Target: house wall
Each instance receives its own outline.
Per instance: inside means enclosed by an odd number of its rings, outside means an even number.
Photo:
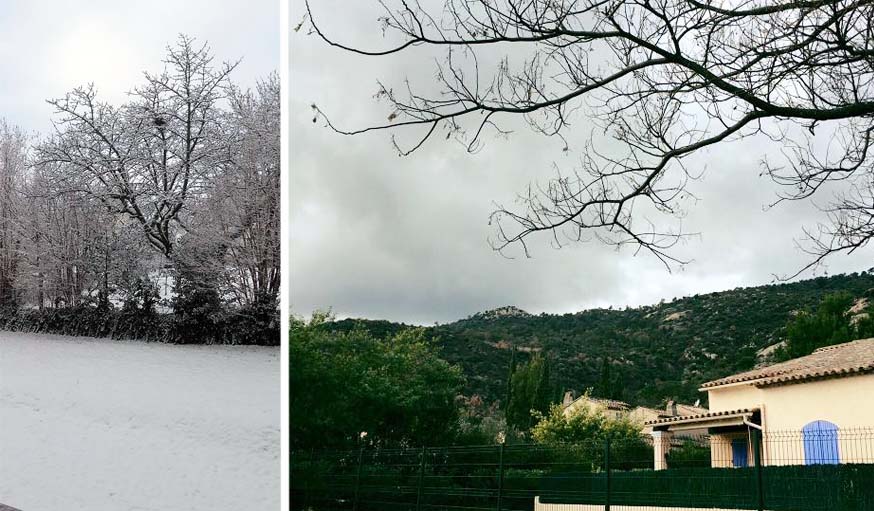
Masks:
[[[811,421],[818,420],[827,420],[834,423],[841,429],[874,426],[874,407],[871,400],[874,395],[874,374],[863,375],[810,382],[762,389],[767,417],[767,427],[771,430],[799,430]]]
[[[813,420],[827,420],[836,424],[839,428],[870,427],[874,426],[874,406],[871,406],[874,393],[874,374],[862,375],[771,387],[757,388],[751,385],[732,386],[719,388],[709,391],[710,411],[726,411],[747,408],[761,408],[763,417],[763,426],[769,431],[798,430]]]
[[[630,420],[641,425],[643,434],[648,434],[652,432],[652,426],[646,426],[644,422],[658,420],[661,416],[660,411],[658,410],[646,407],[638,406],[630,411],[627,415]]]
[[[718,388],[708,391],[709,408],[710,412],[727,411],[749,408],[756,408],[761,406],[764,402],[763,390],[750,385],[738,385]]]

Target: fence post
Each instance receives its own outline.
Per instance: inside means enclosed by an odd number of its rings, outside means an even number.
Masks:
[[[416,511],[420,511],[420,506],[424,474],[426,448],[423,446],[420,453],[420,464],[419,471],[417,488]]]
[[[353,511],[358,511],[359,505],[360,482],[361,476],[363,457],[364,447],[361,447],[359,450],[357,469],[354,492]]]
[[[752,445],[754,457],[756,476],[757,504],[757,511],[764,511],[763,475],[762,458],[762,443],[761,439],[762,433],[759,429],[752,428]]]
[[[303,510],[305,511],[310,508],[311,502],[311,494],[310,479],[314,471],[313,465],[315,456],[314,449],[311,448],[309,453],[308,462],[306,466],[307,468],[304,491],[303,500]]]
[[[605,504],[605,511],[610,511],[611,503],[611,457],[610,440],[609,438],[605,440],[605,463],[606,481]]]
[[[497,511],[502,511],[502,494],[503,490],[504,470],[504,450],[505,446],[502,441],[499,448],[499,472],[497,494],[497,503],[496,507]]]

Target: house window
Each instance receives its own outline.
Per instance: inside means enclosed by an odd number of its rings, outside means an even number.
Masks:
[[[804,446],[805,460],[805,464],[809,465],[820,464],[836,464],[840,462],[838,446],[838,429],[836,425],[827,421],[818,420],[805,425],[802,429],[802,435]]]
[[[732,451],[732,466],[737,468],[746,467],[748,466],[748,443],[746,438],[736,438],[731,441]]]

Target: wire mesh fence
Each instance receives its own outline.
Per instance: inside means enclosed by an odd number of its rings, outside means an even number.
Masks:
[[[753,428],[716,434],[675,436],[655,441],[649,436],[617,440],[595,440],[563,445],[539,445],[535,444],[394,449],[367,448],[348,451],[313,451],[292,453],[292,509],[304,511],[451,510],[527,511],[654,510],[731,509],[789,511],[826,510],[858,511],[874,509],[874,429],[793,431],[762,434]],[[664,469],[656,470],[661,454]]]

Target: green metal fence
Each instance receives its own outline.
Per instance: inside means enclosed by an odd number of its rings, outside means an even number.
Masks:
[[[750,431],[750,456],[747,467],[734,467],[744,461],[709,436],[674,438],[667,459],[667,470],[654,470],[654,447],[650,438],[585,442],[560,446],[512,445],[393,449],[366,448],[352,451],[309,451],[292,453],[292,509],[319,511],[411,511],[432,510],[509,511],[534,509],[535,496],[544,504],[585,504],[590,509],[664,509],[729,509],[791,511],[825,510],[858,511],[874,509],[874,430],[841,431],[841,439],[834,439],[844,461],[834,464],[810,459],[811,439],[800,432],[784,432],[761,436]]]

